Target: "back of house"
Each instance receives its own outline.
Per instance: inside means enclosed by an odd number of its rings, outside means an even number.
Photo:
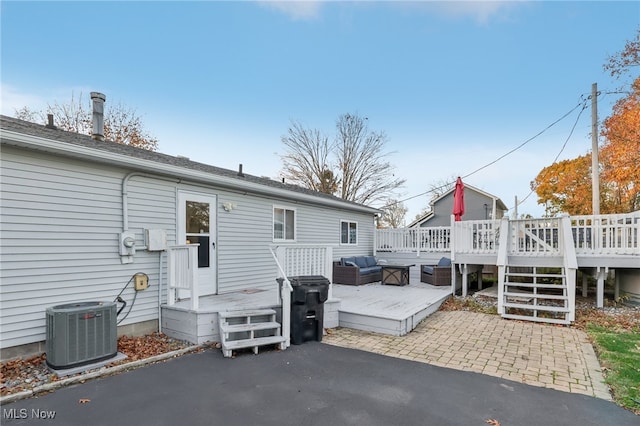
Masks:
[[[373,254],[375,209],[278,181],[213,166],[64,131],[55,128],[0,116],[1,127],[0,310],[2,360],[26,353],[43,352],[46,335],[45,310],[68,303],[95,301],[115,302],[120,297],[127,305],[118,316],[118,334],[142,334],[157,330],[161,306],[167,302],[167,247],[198,243],[198,275],[200,295],[219,295],[251,289],[274,289],[279,272],[269,248],[275,245],[315,244],[332,246],[334,260],[347,255]],[[136,275],[148,277],[148,288],[135,288]]]

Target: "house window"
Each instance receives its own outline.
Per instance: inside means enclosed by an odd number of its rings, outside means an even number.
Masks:
[[[346,244],[357,245],[357,222],[341,221],[341,244]]]
[[[273,232],[273,239],[277,241],[295,241],[295,210],[287,209],[278,207],[274,207]]]

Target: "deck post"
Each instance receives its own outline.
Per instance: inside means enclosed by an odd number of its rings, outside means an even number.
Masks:
[[[462,275],[462,297],[466,297],[468,293],[468,266],[465,262],[465,264],[459,264],[460,272]]]
[[[504,286],[506,275],[506,271],[508,260],[508,248],[510,237],[510,226],[508,218],[506,216],[502,218],[500,225],[500,232],[498,244],[497,264],[498,268],[498,306],[497,311],[500,315],[504,314]]]
[[[189,276],[191,304],[191,310],[197,311],[199,307],[199,293],[198,270],[198,248],[199,244],[193,244],[188,247],[189,256],[188,264],[189,272]]]
[[[598,266],[596,269],[597,289],[596,299],[597,303],[596,304],[597,308],[604,308],[604,284],[605,278],[608,272],[608,267],[602,267]]]
[[[582,276],[582,296],[586,298],[587,296],[588,298],[588,278],[587,274],[583,271],[581,272]]]

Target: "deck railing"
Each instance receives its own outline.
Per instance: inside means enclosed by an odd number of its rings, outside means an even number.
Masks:
[[[271,246],[271,250],[282,269],[281,274],[286,274],[287,277],[306,275],[320,275],[326,277],[332,283],[333,264],[332,266],[333,250],[333,246],[329,245],[315,245],[294,244],[288,245]],[[329,290],[329,299],[332,295],[332,289],[330,285]]]
[[[469,221],[463,221],[453,222],[454,249],[456,253],[473,254],[497,254],[500,231],[500,220],[471,220]]]
[[[632,213],[623,214],[571,216],[571,226],[577,255],[640,255],[640,210]]]
[[[510,226],[509,253],[514,255],[525,254],[546,255],[556,255],[562,253],[563,248],[560,237],[560,222],[561,218],[545,218],[541,219],[526,219],[510,220]]]
[[[380,229],[376,231],[376,252],[442,252],[472,254],[497,254],[500,238],[500,221],[492,220],[456,221],[452,226],[412,228]],[[640,211],[626,214],[588,215],[569,216],[572,242],[577,256],[626,255],[640,255]],[[508,220],[508,235],[506,251],[509,255],[518,255],[531,254],[543,256],[563,254],[563,242],[566,238],[561,237],[561,217],[549,218]]]
[[[376,232],[376,252],[447,252],[451,251],[451,227],[447,226],[439,227],[403,228],[393,229],[378,229]]]
[[[172,246],[168,248],[168,267],[167,271],[168,275],[168,290],[167,301],[168,305],[172,305],[180,298],[190,298],[190,309],[197,310],[199,306],[198,275],[198,248],[199,244],[189,244],[185,245]]]

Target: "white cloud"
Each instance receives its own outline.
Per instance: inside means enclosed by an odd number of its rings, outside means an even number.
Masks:
[[[497,17],[503,18],[508,10],[512,9],[517,5],[522,5],[528,1],[496,1],[474,0],[461,1],[455,0],[439,1],[423,0],[415,2],[399,2],[394,4],[401,5],[405,7],[419,8],[425,11],[454,18],[464,18],[469,17],[479,23],[484,24],[490,20]]]
[[[276,1],[260,0],[258,4],[275,9],[289,16],[295,20],[310,20],[319,16],[322,2],[313,0],[288,0]]]

